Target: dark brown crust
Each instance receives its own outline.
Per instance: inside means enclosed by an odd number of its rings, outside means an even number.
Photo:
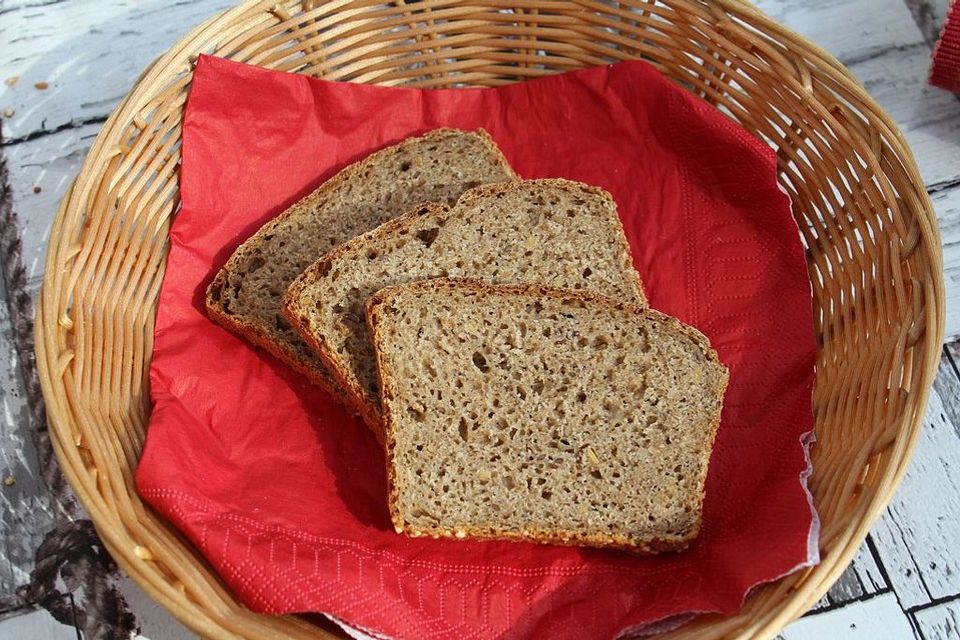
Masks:
[[[319,370],[310,364],[284,343],[272,340],[270,336],[264,336],[259,326],[237,320],[231,316],[223,314],[220,309],[207,305],[208,315],[211,319],[257,346],[262,348],[278,359],[305,376],[314,384],[331,394],[338,395],[340,391],[335,381],[323,370]]]
[[[466,528],[458,529],[434,529],[416,528],[407,523],[398,507],[399,500],[393,463],[395,440],[390,402],[394,391],[393,376],[380,349],[376,347],[375,354],[383,407],[383,442],[387,458],[388,506],[396,532],[415,536],[517,540],[548,544],[581,545],[612,548],[645,554],[683,550],[698,535],[701,525],[707,464],[703,465],[703,476],[698,479],[701,487],[697,511],[698,517],[696,525],[685,535],[672,538],[631,539],[626,536],[603,534],[587,534],[560,530],[532,529],[524,532],[498,532],[491,529]],[[704,355],[728,373],[714,391],[721,402],[729,380],[729,373],[704,335],[696,329],[682,323],[678,319],[654,310],[582,290],[570,290],[540,285],[493,285],[472,279],[439,278],[387,287],[374,294],[366,303],[367,323],[375,344],[379,344],[378,331],[381,320],[380,311],[383,306],[389,305],[394,297],[404,292],[420,290],[465,289],[493,295],[521,295],[536,298],[550,298],[567,301],[577,301],[600,305],[666,323],[687,337],[703,350]],[[711,426],[709,444],[704,453],[708,462],[720,421],[719,411]]]
[[[440,128],[380,150],[344,168],[308,195],[268,222],[236,249],[207,288],[205,301],[208,315],[214,321],[257,346],[262,348],[307,377],[310,381],[339,398],[346,397],[336,377],[331,376],[329,371],[319,368],[299,355],[278,335],[249,316],[228,313],[215,293],[223,289],[230,274],[236,272],[244,263],[245,256],[262,242],[264,236],[289,219],[311,208],[313,204],[344,183],[360,175],[366,167],[400,148],[428,140],[471,133],[478,136],[497,163],[509,176],[517,176],[489,134],[481,128],[472,133],[448,128]],[[362,411],[358,411],[368,423],[367,417]]]
[[[374,431],[381,431],[381,409],[352,376],[349,368],[328,344],[321,327],[312,326],[307,314],[298,302],[304,290],[323,277],[335,263],[349,253],[362,253],[370,243],[394,236],[403,230],[411,231],[413,226],[430,217],[437,218],[458,209],[534,183],[540,186],[594,195],[608,201],[609,206],[616,212],[616,205],[611,195],[601,188],[559,178],[481,185],[465,192],[451,208],[437,203],[429,203],[415,207],[409,212],[334,248],[307,269],[290,286],[285,294],[282,310],[287,320],[305,340],[324,364],[335,381],[344,391],[350,406],[361,415]],[[632,264],[631,253],[619,216],[614,216],[615,226],[610,235],[620,244],[619,250],[629,273],[634,273],[635,298],[646,303],[646,296],[639,276]]]

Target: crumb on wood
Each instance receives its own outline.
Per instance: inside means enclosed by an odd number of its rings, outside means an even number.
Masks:
[[[5,80],[5,84],[8,86],[12,87],[17,84],[19,80],[19,76],[11,76]]]
[[[34,84],[35,88],[42,91],[48,89],[49,87],[49,83],[45,81],[41,81]]]
[[[13,486],[16,482],[15,478],[11,475],[8,475],[3,478],[3,484],[8,487]]]
[[[38,185],[37,185],[33,187],[33,192],[36,194],[40,193],[42,191],[42,187]]]

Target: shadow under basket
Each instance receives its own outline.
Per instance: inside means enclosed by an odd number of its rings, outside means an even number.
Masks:
[[[811,607],[841,574],[892,495],[919,434],[925,404],[939,359],[944,325],[942,254],[936,219],[913,158],[897,128],[844,67],[830,55],[739,0],[667,0],[531,2],[426,0],[415,4],[306,0],[299,2],[246,2],[201,24],[150,67],[105,124],[59,210],[51,235],[36,329],[37,358],[54,447],[65,474],[116,560],[143,589],[201,636],[213,638],[339,637],[335,629],[298,616],[262,616],[244,609],[186,539],[141,502],[133,482],[150,412],[147,379],[156,306],[165,264],[168,228],[178,206],[181,121],[197,54],[206,53],[264,67],[342,81],[421,87],[493,86],[621,60],[643,58],[681,86],[709,101],[778,151],[780,184],[789,192],[806,249],[818,342],[814,407],[817,434],[810,487],[822,522],[821,565],[756,589],[736,614],[701,616],[663,638],[768,638]]]

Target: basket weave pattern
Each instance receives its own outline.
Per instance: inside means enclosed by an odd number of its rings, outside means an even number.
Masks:
[[[894,125],[836,59],[737,0],[595,1],[425,1],[414,4],[365,0],[247,2],[202,24],[151,66],[104,126],[59,211],[52,231],[37,325],[37,355],[55,450],[66,474],[114,557],[151,595],[204,637],[322,637],[333,634],[297,617],[261,617],[242,608],[186,540],[139,501],[132,481],[150,412],[147,379],[155,309],[167,252],[167,231],[178,206],[180,124],[196,55],[209,53],[247,63],[335,80],[421,87],[494,86],[583,67],[641,57],[778,149],[781,185],[790,193],[807,252],[819,346],[814,407],[818,438],[810,487],[822,520],[822,565],[756,590],[738,614],[703,616],[665,638],[768,638],[816,602],[845,568],[902,476],[917,434],[942,343],[944,306],[942,258],[936,220],[911,155]]]

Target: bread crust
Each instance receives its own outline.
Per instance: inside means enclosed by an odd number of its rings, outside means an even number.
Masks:
[[[311,383],[334,395],[339,394],[339,387],[326,371],[318,369],[304,359],[292,349],[282,342],[276,341],[269,335],[265,335],[259,326],[238,319],[222,312],[220,308],[207,305],[208,317],[256,346],[262,348],[282,362],[308,378]]]
[[[283,362],[308,378],[311,382],[339,398],[346,397],[337,378],[324,368],[304,358],[293,349],[285,339],[252,316],[233,314],[226,309],[219,294],[226,288],[230,275],[240,271],[249,253],[261,245],[268,234],[298,215],[304,215],[329,194],[351,180],[360,178],[366,168],[378,162],[386,156],[413,145],[454,136],[475,134],[494,160],[494,165],[514,180],[517,176],[490,135],[483,129],[468,132],[450,128],[438,128],[416,137],[407,138],[401,142],[379,150],[360,160],[345,167],[309,194],[268,222],[237,248],[207,287],[205,301],[208,316],[217,323],[253,344],[264,349]],[[356,412],[358,407],[347,405]]]
[[[701,488],[695,525],[685,535],[668,538],[659,537],[641,538],[610,534],[587,534],[580,532],[533,528],[520,532],[506,532],[485,528],[432,528],[416,527],[406,521],[399,508],[399,493],[396,486],[396,475],[393,463],[396,444],[391,402],[395,390],[394,375],[381,350],[375,347],[376,362],[383,405],[383,442],[387,457],[388,505],[395,531],[416,537],[518,540],[548,544],[573,545],[613,548],[641,554],[651,554],[685,549],[697,536],[701,526],[707,464],[703,464],[703,477],[698,479]],[[551,298],[563,301],[577,301],[601,305],[666,323],[687,337],[701,348],[707,359],[719,366],[727,373],[715,391],[716,397],[722,401],[729,379],[729,373],[704,335],[696,329],[682,323],[677,319],[657,311],[587,291],[562,289],[538,284],[494,285],[473,279],[459,278],[440,278],[386,287],[370,297],[366,304],[367,323],[376,346],[382,316],[381,309],[389,304],[397,294],[408,291],[441,291],[445,289],[464,289],[482,293],[528,296],[534,298]],[[709,445],[703,453],[708,463],[720,421],[720,412],[709,427]]]
[[[329,344],[322,326],[316,326],[311,322],[306,310],[299,302],[305,290],[327,274],[335,263],[351,253],[362,253],[371,244],[411,229],[417,224],[428,218],[439,221],[461,207],[469,207],[476,203],[521,188],[528,188],[531,183],[574,193],[582,193],[602,197],[616,212],[616,205],[611,195],[601,188],[561,178],[485,184],[464,192],[452,207],[437,203],[427,203],[413,208],[409,212],[334,248],[308,268],[290,286],[285,294],[282,310],[285,317],[326,366],[330,375],[344,392],[349,405],[362,416],[382,441],[382,419],[380,407],[355,380],[350,369]],[[646,295],[639,275],[633,267],[631,254],[619,216],[614,216],[610,237],[619,244],[617,249],[633,277],[627,284],[633,286],[636,299],[646,303]]]

